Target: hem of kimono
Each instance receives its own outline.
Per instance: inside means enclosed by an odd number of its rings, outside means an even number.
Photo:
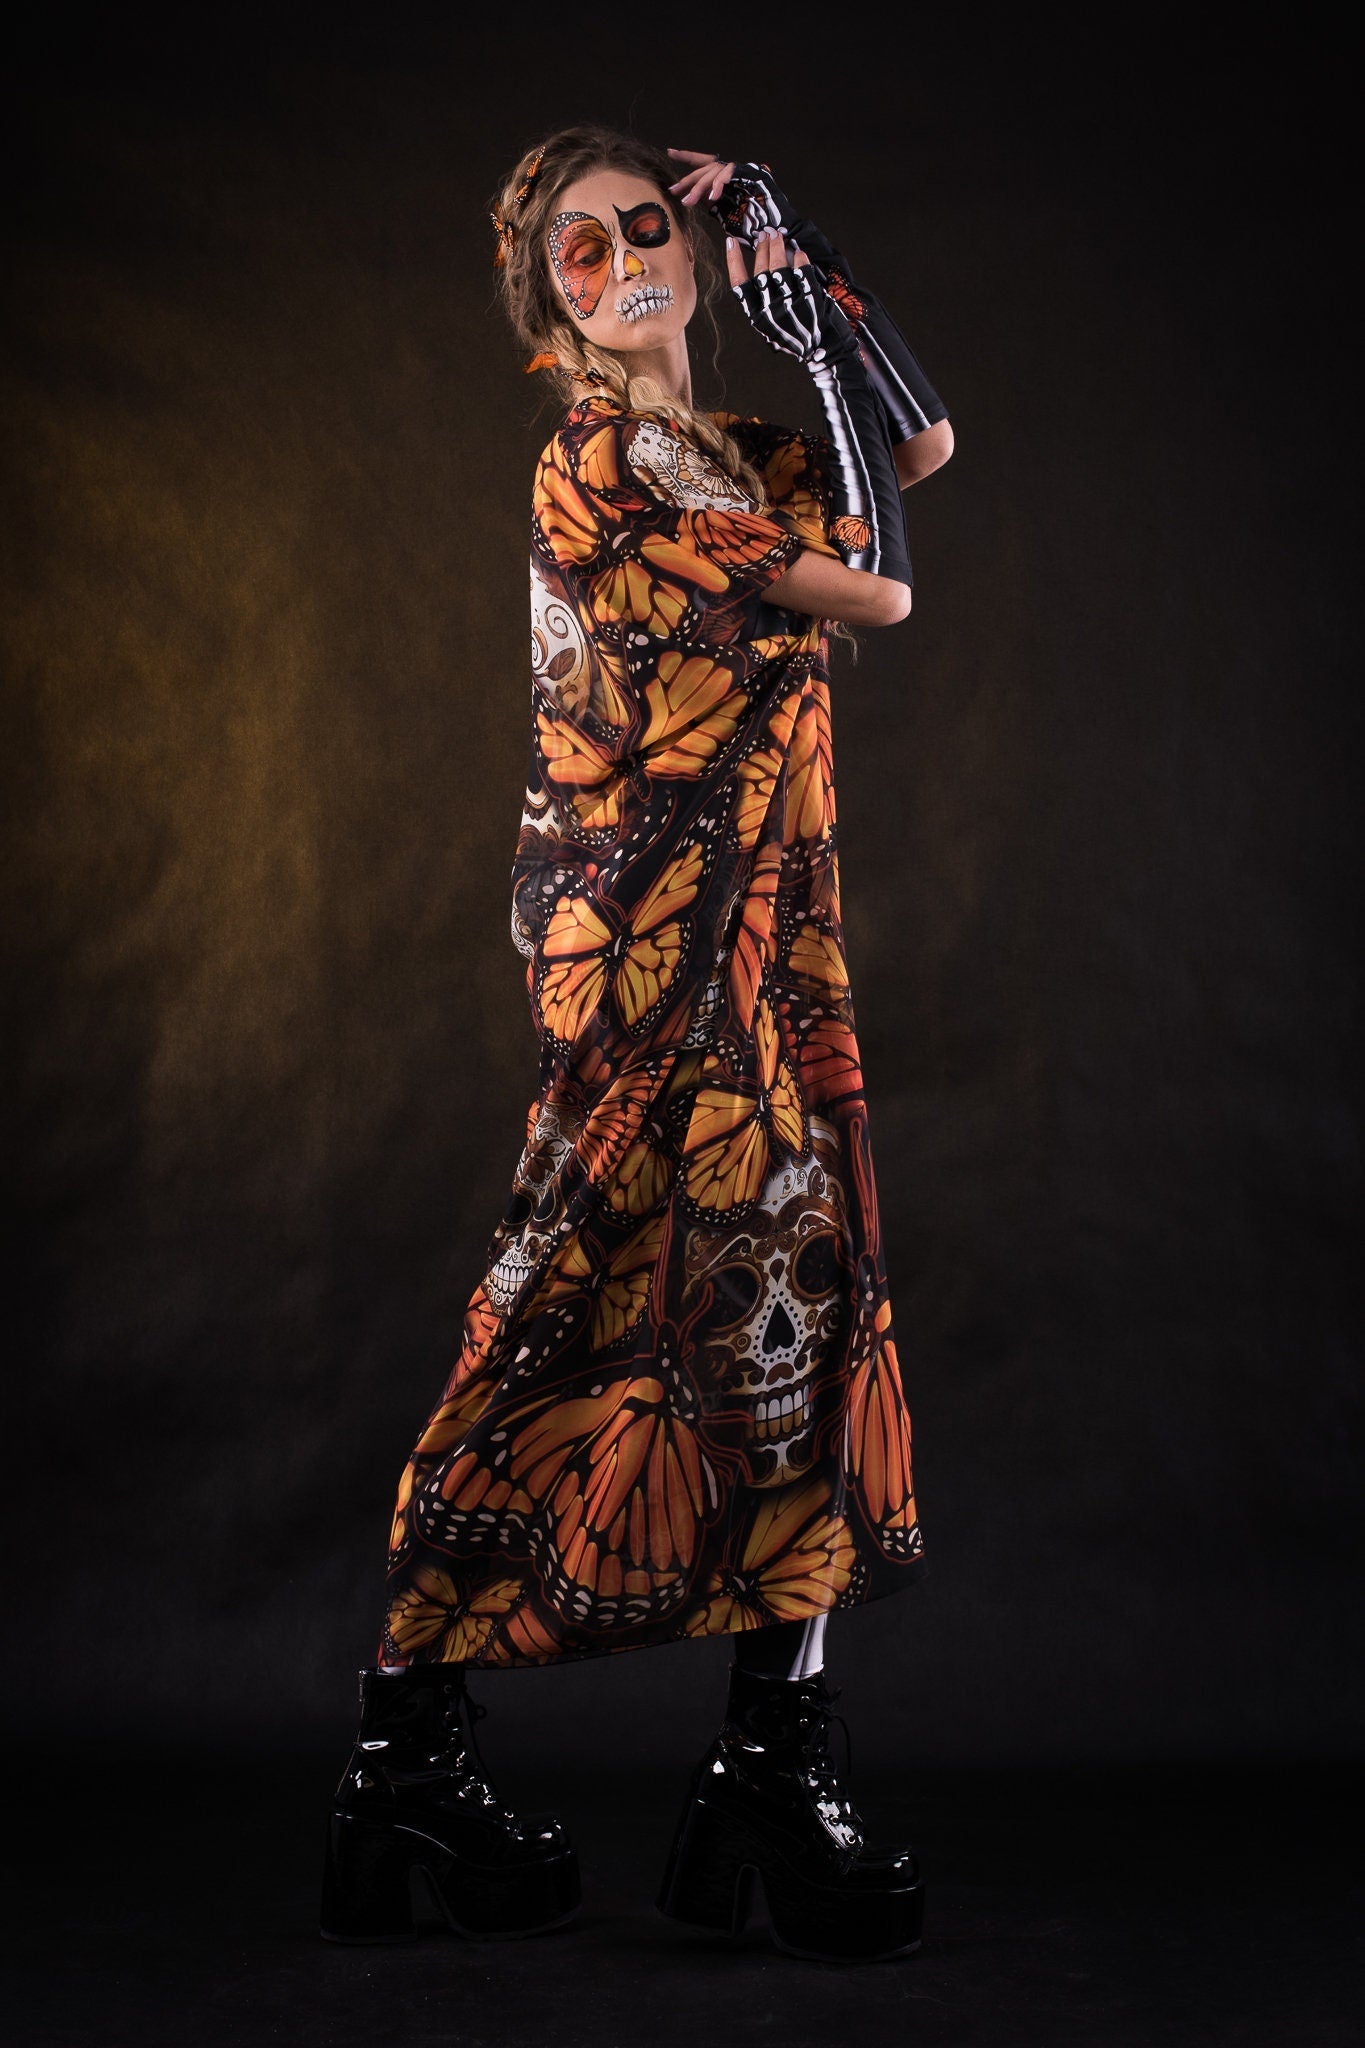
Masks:
[[[755,1631],[743,1628],[713,1628],[682,1636],[652,1635],[637,1641],[565,1648],[541,1657],[500,1655],[495,1659],[484,1661],[478,1657],[435,1659],[412,1658],[406,1668],[436,1665],[457,1665],[489,1675],[520,1668],[537,1668],[560,1663],[579,1662],[641,1650],[702,1641],[726,1635],[749,1635]],[[791,1618],[803,1622],[850,1612],[919,1586],[929,1571],[930,1559],[922,1555],[889,1567],[901,1574],[891,1582],[877,1585],[858,1600],[834,1604],[811,1614]]]

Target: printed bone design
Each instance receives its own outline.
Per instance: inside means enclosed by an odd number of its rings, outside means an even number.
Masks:
[[[823,1385],[836,1374],[851,1285],[845,1242],[845,1194],[832,1167],[839,1157],[835,1129],[826,1119],[810,1116],[811,1152],[806,1158],[777,1166],[766,1179],[747,1229],[694,1227],[687,1235],[685,1304],[691,1305],[709,1285],[717,1297],[705,1324],[713,1332],[697,1365],[715,1414],[742,1418],[741,1438],[749,1458],[752,1485],[775,1488],[800,1477],[812,1464]]]

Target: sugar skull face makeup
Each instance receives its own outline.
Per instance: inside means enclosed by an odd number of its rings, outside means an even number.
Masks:
[[[596,309],[609,279],[615,245],[610,231],[594,215],[579,211],[560,212],[549,226],[550,257],[572,310],[582,319],[590,318]],[[661,202],[646,201],[627,209],[613,207],[619,224],[619,238],[634,248],[660,247],[669,240],[673,228],[666,208]],[[627,273],[639,274],[643,266],[630,264],[627,258]]]
[[[667,202],[642,177],[607,169],[583,178],[567,189],[547,231],[547,252],[560,290],[582,332],[599,344],[616,350],[656,346],[681,332],[695,307],[696,295],[687,231],[678,229]]]

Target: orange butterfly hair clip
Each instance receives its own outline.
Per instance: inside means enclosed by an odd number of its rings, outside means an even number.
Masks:
[[[499,239],[494,254],[494,267],[502,267],[506,262],[516,236],[516,221],[495,211],[489,215]],[[522,182],[513,197],[511,208],[519,211],[524,204],[541,167],[544,150],[544,144],[533,156]]]

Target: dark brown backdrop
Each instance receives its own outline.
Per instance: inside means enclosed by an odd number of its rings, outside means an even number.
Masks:
[[[1060,18],[908,20],[881,39],[845,17],[520,12],[468,34],[413,10],[126,20],[89,40],[40,24],[9,88],[16,288],[5,369],[11,480],[5,757],[15,849],[3,872],[14,1039],[4,1089],[17,1220],[12,1648],[22,1714],[256,1741],[339,1726],[374,1640],[392,1488],[445,1369],[517,1156],[536,1054],[507,913],[529,721],[525,563],[531,463],[552,426],[495,316],[486,196],[520,149],[552,125],[592,115],[680,144],[763,156],[898,311],[953,413],[960,452],[908,500],[918,584],[912,621],[835,656],[836,757],[846,918],[932,1574],[923,1589],[841,1619],[828,1648],[870,1739],[928,1758],[1334,1752],[1360,1729],[1347,1507],[1358,1487],[1351,1381],[1353,963],[1340,915],[1351,815],[1341,244],[1324,101],[1338,60],[1307,31],[1080,42]],[[716,1643],[484,1680],[510,1730],[546,1742],[589,1725],[618,1748],[687,1748],[726,1652]],[[728,402],[815,425],[804,380],[731,325]]]

